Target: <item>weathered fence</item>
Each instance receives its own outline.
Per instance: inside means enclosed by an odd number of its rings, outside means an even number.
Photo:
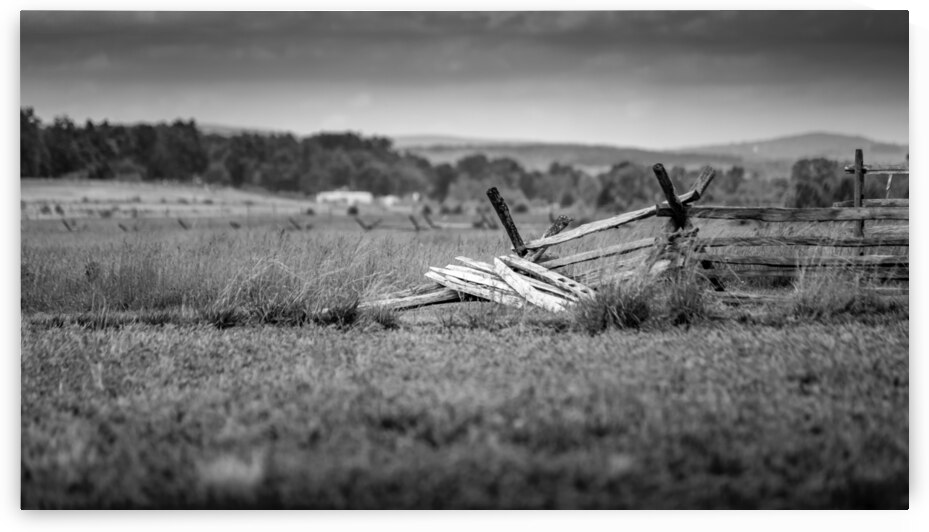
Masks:
[[[865,168],[861,150],[857,150],[853,171],[856,175],[855,198],[846,206],[845,201],[830,208],[802,208],[690,206],[701,199],[716,173],[710,166],[703,169],[691,191],[678,196],[664,167],[660,163],[652,167],[666,201],[660,204],[589,223],[565,231],[571,219],[561,216],[537,239],[525,240],[511,217],[508,206],[495,187],[488,190],[488,197],[512,245],[512,254],[497,256],[488,262],[457,256],[458,264],[432,268],[424,275],[433,282],[363,302],[362,307],[387,307],[399,310],[467,300],[486,300],[516,307],[530,305],[557,312],[595,296],[596,288],[604,284],[637,280],[650,283],[667,272],[686,267],[697,267],[718,294],[729,300],[766,300],[765,296],[726,291],[726,283],[761,277],[791,277],[804,273],[839,269],[879,281],[907,281],[909,277],[907,225],[875,227],[866,235],[864,221],[908,221],[908,200],[886,198],[866,200],[862,197],[863,177],[868,174],[904,173],[901,168]],[[821,235],[759,235],[700,238],[692,222],[697,219],[752,220],[769,223],[798,222],[811,225],[830,222],[833,233]],[[655,216],[669,218],[662,235],[603,247],[556,258],[545,258],[546,249]],[[834,224],[851,221],[855,226],[851,234],[836,233]],[[859,255],[842,254],[836,250],[857,248]],[[796,250],[815,247],[818,253],[801,253]],[[866,249],[879,249],[882,253],[864,254]],[[905,248],[907,252],[892,251]]]

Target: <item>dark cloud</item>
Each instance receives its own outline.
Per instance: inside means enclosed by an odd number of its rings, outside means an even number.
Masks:
[[[512,96],[529,105],[545,95],[544,106],[570,108],[579,99],[610,101],[614,94],[680,97],[690,91],[735,92],[763,99],[781,95],[785,102],[813,92],[838,101],[891,102],[906,109],[908,94],[908,29],[906,12],[868,11],[825,12],[715,11],[689,12],[349,12],[250,13],[246,12],[23,12],[21,16],[21,95],[26,104],[41,93],[45,105],[57,84],[87,87],[86,94],[100,93],[94,109],[104,108],[107,91],[136,95],[156,87],[186,95],[224,91],[230,99],[234,88],[250,87],[257,101],[262,93],[315,95],[327,99],[340,91],[373,92],[403,91],[403,95],[470,94],[475,100],[456,105],[483,105],[479,98]]]

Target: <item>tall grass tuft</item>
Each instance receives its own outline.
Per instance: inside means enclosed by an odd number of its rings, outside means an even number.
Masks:
[[[594,299],[578,303],[574,308],[574,319],[578,328],[592,335],[600,333],[610,328],[626,329],[631,328],[638,329],[652,314],[651,304],[653,295],[653,288],[641,283],[615,283],[599,287]]]
[[[707,289],[695,276],[692,269],[684,272],[663,287],[665,303],[670,321],[674,325],[690,325],[705,317],[706,313],[704,294]]]
[[[825,274],[814,275],[801,270],[796,283],[788,311],[795,317],[817,320],[832,318],[843,315],[857,316],[892,313],[907,310],[907,304],[903,299],[882,296],[864,284],[859,277],[845,273]]]

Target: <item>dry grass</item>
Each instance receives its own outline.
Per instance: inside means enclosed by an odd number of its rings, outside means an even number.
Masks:
[[[569,316],[483,303],[463,303],[400,314],[384,309],[358,310],[358,299],[422,283],[427,266],[448,264],[458,254],[485,261],[507,248],[501,232],[370,232],[330,230],[285,233],[274,228],[232,230],[225,221],[184,231],[176,225],[150,233],[67,231],[59,224],[24,223],[22,251],[22,506],[34,508],[900,508],[908,505],[908,312],[905,305],[879,303],[861,280],[809,276],[775,292],[789,297],[783,305],[725,308],[702,296],[708,285],[686,275],[650,288],[604,287],[595,302]],[[654,235],[661,225],[645,223],[551,250],[561,255],[603,244]],[[726,224],[706,224],[706,236],[729,230]],[[751,314],[771,319],[728,319]]]

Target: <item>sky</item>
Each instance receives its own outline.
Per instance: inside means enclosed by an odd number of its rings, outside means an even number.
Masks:
[[[381,135],[448,135],[477,138],[618,145],[662,149],[761,139],[815,131],[862,135],[881,141],[909,143],[909,31],[906,11],[777,12],[773,11],[392,12],[259,13],[237,12],[77,12],[23,11],[20,17],[20,106],[31,106],[45,122],[64,114],[74,119],[128,123],[195,119],[198,123],[295,132],[300,135],[345,130]]]

